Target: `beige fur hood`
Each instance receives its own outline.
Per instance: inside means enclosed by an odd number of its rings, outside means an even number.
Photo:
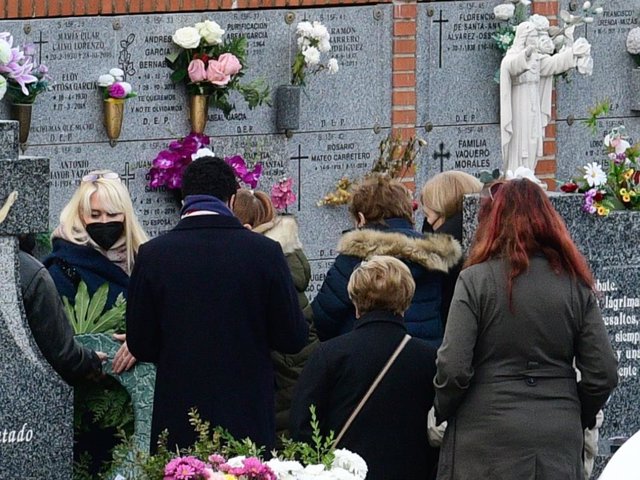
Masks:
[[[462,251],[459,242],[449,235],[441,234],[426,234],[422,237],[409,237],[401,233],[383,231],[371,229],[360,229],[345,233],[338,244],[338,251],[344,254],[366,259],[374,255],[387,255],[414,262],[428,269],[447,272],[458,263],[462,256]]]
[[[302,249],[302,245],[298,233],[298,224],[293,216],[278,216],[274,221],[259,226],[254,229],[255,232],[263,234],[269,238],[278,242],[281,246],[284,254],[289,254],[298,249]]]

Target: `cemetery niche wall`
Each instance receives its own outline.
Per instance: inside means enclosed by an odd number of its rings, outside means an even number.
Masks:
[[[417,132],[429,143],[419,157],[416,184],[421,185],[429,178],[442,171],[458,169],[477,176],[483,170],[491,170],[501,167],[499,104],[499,85],[494,80],[495,70],[500,67],[501,55],[491,37],[501,22],[494,17],[493,8],[502,2],[498,0],[479,1],[455,1],[418,4],[417,61]]]
[[[389,133],[391,113],[391,88],[392,4],[318,9],[241,11],[111,17],[91,17],[0,22],[0,31],[10,31],[18,44],[30,42],[36,46],[36,59],[46,65],[55,81],[52,92],[41,95],[35,103],[27,153],[51,157],[51,193],[49,197],[49,230],[57,226],[59,213],[84,174],[96,168],[109,168],[118,172],[130,191],[143,227],[153,237],[171,228],[178,221],[178,206],[171,194],[148,187],[148,173],[152,160],[169,142],[189,134],[188,104],[183,85],[174,85],[170,79],[171,70],[165,66],[165,55],[177,50],[170,40],[176,29],[208,19],[218,22],[228,36],[247,36],[249,68],[245,80],[264,78],[274,92],[277,86],[288,83],[295,46],[295,27],[300,20],[321,21],[331,33],[332,54],[340,64],[336,75],[308,75],[306,91],[301,96],[300,128],[290,138],[276,131],[274,108],[260,107],[250,111],[239,96],[231,96],[237,107],[227,120],[220,110],[210,109],[205,134],[210,135],[214,152],[221,156],[241,155],[263,164],[263,174],[257,188],[269,192],[273,183],[285,176],[292,176],[297,200],[289,211],[297,216],[304,248],[312,266],[313,280],[308,293],[313,296],[332,261],[341,231],[351,226],[345,207],[319,207],[315,204],[344,176],[361,177],[376,160],[379,142]],[[126,101],[122,132],[115,147],[110,147],[102,123],[102,101],[95,84],[99,75],[119,66],[140,96]],[[0,117],[8,118],[8,106],[3,102],[0,106]]]

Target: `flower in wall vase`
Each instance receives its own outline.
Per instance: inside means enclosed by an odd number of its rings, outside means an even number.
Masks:
[[[30,130],[33,104],[31,103],[10,103],[10,116],[12,120],[17,120],[19,123],[19,141],[23,154],[26,149]]]
[[[209,95],[190,95],[189,100],[191,131],[200,134],[204,132],[206,126],[208,113],[209,99]]]
[[[113,145],[120,135],[123,121],[125,99],[109,98],[103,100],[104,106],[104,124],[108,138],[109,138]]]
[[[289,131],[299,129],[300,105],[300,94],[302,87],[299,85],[282,85],[277,88],[276,95],[276,126],[278,131]]]

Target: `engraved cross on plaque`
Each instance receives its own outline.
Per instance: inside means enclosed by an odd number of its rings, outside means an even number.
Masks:
[[[439,152],[437,151],[434,152],[433,155],[434,160],[440,160],[440,172],[443,172],[443,162],[446,157],[447,161],[450,157],[450,152],[448,151],[444,152],[444,143],[440,141],[439,148]]]
[[[443,23],[447,23],[450,21],[446,19],[443,19],[443,14],[441,9],[439,12],[439,19],[435,20],[433,20],[433,23],[438,23],[439,25],[439,68],[442,68],[442,47],[443,27]]]
[[[36,45],[38,45],[38,65],[42,65],[42,46],[45,44],[49,43],[49,41],[43,40],[43,35],[41,30],[39,33],[39,40],[32,42]]]
[[[290,157],[291,160],[298,160],[297,185],[298,193],[297,197],[298,201],[297,210],[300,211],[301,209],[301,161],[304,160],[309,159],[309,156],[303,156],[301,152],[301,146],[302,145],[298,144],[298,152],[297,156]]]
[[[125,162],[125,168],[124,172],[120,177],[121,179],[125,184],[128,190],[130,190],[130,181],[135,179],[136,177],[135,173],[131,172],[130,169],[130,164],[129,162]]]

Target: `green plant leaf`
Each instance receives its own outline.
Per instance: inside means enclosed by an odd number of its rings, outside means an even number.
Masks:
[[[93,324],[97,320],[103,311],[105,307],[107,300],[109,289],[109,283],[103,283],[94,294],[88,306],[87,315],[87,324]]]
[[[86,283],[82,280],[78,286],[75,298],[75,304],[74,308],[75,312],[75,316],[78,328],[77,334],[86,333],[89,326],[86,321],[87,312],[90,299]]]
[[[172,82],[174,83],[178,83],[185,79],[187,75],[187,70],[185,69],[178,69],[172,73],[170,77]]]
[[[114,333],[124,318],[126,310],[126,302],[119,305],[114,305],[111,309],[106,312],[93,324],[91,333]]]

